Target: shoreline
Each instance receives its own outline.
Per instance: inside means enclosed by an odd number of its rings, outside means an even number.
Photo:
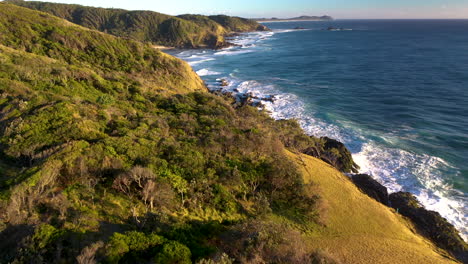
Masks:
[[[344,172],[338,167],[322,157],[304,151],[296,150],[300,153],[321,160],[333,167],[338,172],[349,179],[351,183],[359,189],[364,194],[385,206],[394,210],[394,213],[405,218],[416,227],[417,233],[430,241],[437,247],[441,249],[446,250],[454,257],[463,262],[468,261],[468,253],[463,248],[463,243],[468,243],[462,236],[462,232],[456,228],[456,226],[449,222],[447,218],[441,216],[439,212],[427,209],[415,195],[414,193],[402,191],[388,193],[389,188],[379,182],[372,176],[358,171],[348,172]],[[219,89],[208,89],[209,93],[222,97],[226,96],[234,99],[233,107],[241,107],[245,105],[249,105],[260,110],[265,110],[265,102],[275,102],[275,95],[267,95],[263,97],[258,97],[250,93],[232,92],[223,90],[225,79],[221,79]],[[351,162],[355,164],[353,160],[353,156],[347,147],[341,142],[335,139],[323,137],[344,147],[345,151],[348,151],[351,156]],[[303,128],[301,128],[305,135],[318,138],[313,135],[309,135]],[[293,149],[287,149],[289,152]]]
[[[208,83],[210,84],[209,89],[211,93],[219,91],[229,93],[234,97],[240,97],[255,104],[254,106],[261,107],[265,103],[271,106],[272,100],[282,99],[280,94],[275,94],[275,91],[262,90],[260,91],[254,89],[257,87],[249,88],[251,93],[253,90],[255,93],[249,95],[247,88],[239,88],[238,85],[243,83],[247,80],[238,80],[234,78],[234,80],[228,76],[218,78],[218,84],[211,80]],[[206,54],[190,54],[194,57],[198,58],[194,61],[188,61],[192,66],[204,61],[214,60],[214,58],[209,52]],[[235,51],[223,52],[224,53],[229,53],[233,55],[237,53],[239,54],[247,52],[244,50],[233,50]],[[219,86],[219,82],[222,78],[228,78],[225,81],[228,85]],[[460,227],[459,222],[454,222],[453,226],[457,223],[461,230],[457,229],[459,234],[466,234],[461,231],[464,227]],[[393,193],[399,192],[401,190],[396,190],[391,186],[387,188]],[[302,130],[306,131],[306,135],[315,135],[314,133],[310,133],[302,126]],[[278,116],[271,116],[276,119],[281,118],[281,114]],[[414,190],[403,189],[411,192],[417,194]],[[357,159],[355,152],[353,156],[354,161]],[[205,70],[209,71],[209,67],[204,66]],[[374,175],[377,180],[380,174]],[[241,40],[243,44],[246,39],[243,38]],[[449,217],[444,217],[444,219],[453,219]],[[333,139],[338,137],[334,136],[330,134]],[[263,34],[259,39],[264,39]],[[205,75],[200,76],[206,79]],[[440,211],[436,209],[431,209],[435,211]],[[288,119],[292,117],[284,117]],[[425,200],[421,200],[419,201],[425,202]],[[214,52],[218,52],[215,49]],[[251,36],[247,38],[248,40]],[[268,100],[261,100],[266,99]]]
[[[173,50],[177,49],[175,47],[171,47],[159,45],[152,45],[153,48],[161,50]]]

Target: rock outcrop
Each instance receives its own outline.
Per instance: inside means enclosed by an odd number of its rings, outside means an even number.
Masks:
[[[396,209],[401,214],[409,218],[414,224],[419,232],[434,242],[437,246],[446,250],[463,263],[468,263],[468,245],[460,236],[458,232],[452,224],[451,224],[437,212],[428,210],[423,207],[416,198],[415,196],[407,192],[397,192],[389,195],[389,199],[392,207]]]
[[[326,137],[320,138],[322,144],[318,145],[312,146],[302,151],[302,153],[318,158],[319,158],[333,166],[342,172],[349,173],[358,173],[359,166],[354,162],[352,156],[351,152],[347,149],[345,145],[337,140]]]
[[[366,194],[372,198],[385,205],[389,206],[389,198],[387,188],[378,182],[370,176],[366,174],[356,174],[351,176],[351,178],[353,182],[362,192]]]

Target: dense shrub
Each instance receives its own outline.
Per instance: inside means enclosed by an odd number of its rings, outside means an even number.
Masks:
[[[155,263],[180,264],[191,264],[191,252],[186,246],[175,241],[171,241],[164,244],[160,252],[156,255],[154,259]]]
[[[143,259],[151,257],[154,253],[152,251],[155,247],[164,244],[166,240],[162,237],[152,233],[147,235],[143,233],[134,231],[130,231],[124,234],[116,233],[111,236],[109,242],[106,247],[105,253],[106,257],[106,261],[109,263],[116,263],[129,261],[133,262],[139,259]]]
[[[237,17],[219,16],[184,15],[176,17],[150,11],[129,11],[118,9],[109,9],[52,3],[10,0],[6,2],[29,8],[47,12],[85,27],[101,31],[117,36],[130,38],[144,42],[151,42],[157,44],[182,48],[208,47],[213,48],[221,47],[225,46],[224,36],[231,31],[239,32],[261,30],[268,30],[255,21]],[[51,35],[59,40],[66,41],[66,39],[56,36],[52,31]],[[122,57],[123,62],[126,57]]]
[[[312,258],[310,250],[299,232],[284,225],[268,221],[252,220],[245,223],[234,226],[221,236],[220,244],[219,245],[221,249],[241,263],[295,263],[299,264],[306,263],[311,263]]]
[[[188,92],[204,86],[189,66],[144,44],[87,30],[43,13],[0,3],[0,198],[1,227],[24,225],[36,232],[22,234],[15,246],[7,245],[0,252],[13,249],[14,254],[1,253],[8,262],[35,262],[51,263],[86,262],[134,263],[138,262],[187,263],[209,258],[217,253],[216,242],[231,226],[241,226],[245,220],[273,215],[299,226],[316,219],[315,205],[317,198],[304,182],[297,168],[284,152],[285,146],[295,148],[291,135],[307,138],[287,127],[277,128],[278,123],[256,108],[246,105],[234,108],[230,99],[202,92]],[[285,247],[287,243],[274,232],[258,237]],[[295,259],[280,254],[277,246],[261,247],[276,254],[273,259]],[[301,237],[273,224],[265,228],[282,230],[296,238]],[[174,19],[175,27],[192,27],[179,19]]]

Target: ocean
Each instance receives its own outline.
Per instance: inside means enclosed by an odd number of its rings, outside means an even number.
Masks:
[[[411,191],[428,209],[437,211],[455,225],[466,241],[468,233],[468,20],[336,20],[324,22],[298,22],[264,23],[273,31],[248,33],[232,38],[231,42],[240,45],[222,50],[195,50],[171,51],[170,53],[187,61],[205,81],[210,89],[218,89],[238,93],[251,93],[260,98],[274,95],[275,102],[263,101],[266,108],[275,119],[296,118],[308,134],[318,136],[327,136],[341,141],[350,149],[357,164],[361,167],[360,172],[369,174],[388,188],[390,192]],[[225,87],[220,87],[220,79],[224,79],[230,84]],[[332,26],[337,30],[326,30]]]

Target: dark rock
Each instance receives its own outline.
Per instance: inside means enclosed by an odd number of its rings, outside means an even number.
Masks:
[[[310,146],[301,152],[304,154],[321,159],[321,154],[323,150],[321,146],[315,145],[317,146]]]
[[[298,30],[302,30],[307,28],[301,27],[296,27],[292,29]]]
[[[237,32],[232,32],[234,33],[230,33],[226,36],[229,38],[231,38],[241,36],[241,34]]]
[[[354,163],[351,152],[348,150],[344,144],[336,140],[327,137],[323,137],[319,139],[311,137],[314,141],[320,141],[313,146],[310,146],[300,152],[320,159],[335,167],[337,169],[342,172],[349,173],[358,173],[359,166],[355,163]]]
[[[268,96],[260,98],[259,99],[263,101],[272,102],[276,101],[275,100],[275,96],[273,95],[268,95]]]
[[[269,28],[265,26],[260,24],[256,29],[258,31],[270,31],[270,29]]]
[[[382,185],[370,176],[366,174],[356,174],[351,176],[351,178],[354,184],[364,193],[381,203],[388,206],[389,204],[388,192],[386,187]]]
[[[324,142],[323,147],[323,152],[321,153],[320,158],[333,166],[339,170],[346,173],[358,173],[359,166],[355,163],[354,163],[351,152],[347,149],[345,145],[337,140],[326,137],[322,137],[321,140]]]
[[[235,98],[235,102],[233,105],[234,108],[238,108],[247,105],[253,105],[254,102],[253,101],[251,93],[240,93],[233,95]]]
[[[468,263],[468,245],[460,236],[456,228],[445,219],[438,212],[427,210],[421,205],[413,194],[406,192],[398,192],[389,195],[390,204],[394,208],[401,214],[409,218],[413,222],[420,233],[434,242],[439,247],[446,250],[463,263]]]
[[[224,86],[229,86],[229,83],[226,81],[228,80],[222,79],[218,81],[220,84],[220,86],[226,87]]]

